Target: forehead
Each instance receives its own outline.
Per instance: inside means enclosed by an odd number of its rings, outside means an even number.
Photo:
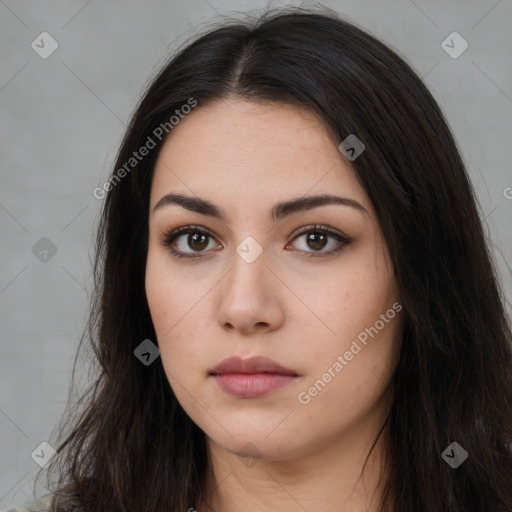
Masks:
[[[342,157],[332,134],[316,114],[304,108],[280,103],[265,103],[236,99],[216,101],[203,106],[199,105],[175,126],[161,148],[154,171],[151,195],[151,210],[162,195],[171,191],[202,196],[215,196],[228,203],[243,198],[247,201],[260,203],[268,200],[270,204],[284,198],[303,196],[309,193],[338,193],[354,198],[370,210],[371,205],[347,160]]]

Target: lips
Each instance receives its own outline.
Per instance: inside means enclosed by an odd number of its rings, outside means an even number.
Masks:
[[[261,356],[254,356],[247,359],[243,359],[237,356],[233,356],[223,360],[211,370],[210,375],[219,375],[236,373],[241,374],[251,374],[272,373],[284,375],[297,376],[296,372],[281,365],[271,359]]]
[[[243,359],[237,356],[233,356],[226,359],[212,369],[210,375],[224,392],[239,398],[259,398],[288,384],[294,381],[298,374],[292,370],[283,366],[268,358],[260,356]]]

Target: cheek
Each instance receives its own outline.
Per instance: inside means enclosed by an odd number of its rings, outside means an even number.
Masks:
[[[154,251],[150,249],[148,253],[145,282],[146,294],[151,317],[156,334],[164,368],[173,374],[181,368],[186,369],[187,360],[191,358],[190,352],[193,347],[193,332],[189,331],[188,339],[183,337],[187,327],[187,320],[194,314],[193,299],[197,302],[197,296],[194,292],[193,285],[187,286],[180,282],[179,276],[175,273],[170,271],[171,266],[164,256],[158,251]],[[187,343],[183,343],[183,339],[187,339]]]
[[[314,402],[319,409],[335,404],[339,406],[340,414],[346,414],[348,410],[361,412],[382,394],[392,376],[397,361],[400,346],[402,323],[401,307],[394,278],[383,260],[377,261],[373,258],[373,251],[369,251],[366,258],[360,258],[349,266],[350,271],[342,269],[332,275],[328,286],[324,287],[323,293],[313,293],[312,288],[304,294],[318,317],[307,315],[307,325],[303,324],[304,332],[309,332],[309,336],[300,336],[300,349],[310,363],[310,370],[301,390],[307,392],[304,401]],[[322,342],[311,343],[311,338]]]
[[[199,291],[195,287],[193,279],[185,279],[172,262],[168,254],[160,248],[155,248],[150,244],[147,260],[145,283],[146,295],[154,327],[158,337],[164,340],[172,335],[192,309],[197,300]]]
[[[207,293],[212,287],[215,281],[208,280],[194,267],[186,271],[180,271],[177,265],[169,260],[169,256],[163,251],[151,247],[148,252],[145,282],[147,300],[160,351],[160,355],[163,367],[172,388],[181,403],[190,403],[189,391],[199,398],[202,393],[201,386],[212,363],[208,358],[212,340],[205,333],[212,332],[212,310]]]
[[[326,434],[348,429],[362,421],[372,413],[382,401],[390,398],[384,395],[394,372],[398,358],[400,345],[401,325],[398,313],[376,334],[357,319],[352,319],[351,331],[354,335],[342,334],[334,341],[311,357],[310,371],[299,390],[297,399],[307,416],[308,422],[315,423],[314,418],[322,417],[322,427]],[[363,344],[357,336],[362,332],[368,336]],[[375,318],[370,326],[375,325]]]
[[[311,339],[311,335],[316,331],[315,339],[322,339],[322,343],[317,343],[308,346],[319,356],[336,351],[344,351],[349,349],[351,341],[359,335],[364,339],[366,329],[370,329],[380,319],[382,314],[386,314],[398,297],[393,275],[389,275],[384,264],[375,265],[371,258],[360,258],[352,263],[347,259],[346,265],[329,274],[329,279],[317,280],[315,285],[309,282],[307,287],[295,289],[298,296],[304,298],[304,302],[310,311],[298,322],[312,334],[305,339]],[[394,309],[390,316],[395,316]]]

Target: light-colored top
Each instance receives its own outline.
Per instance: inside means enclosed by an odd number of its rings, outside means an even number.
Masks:
[[[30,502],[23,505],[17,508],[9,510],[5,512],[48,512],[51,501],[51,495],[48,495],[35,501]]]

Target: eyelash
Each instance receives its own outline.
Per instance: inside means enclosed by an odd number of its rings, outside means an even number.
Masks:
[[[306,257],[324,257],[332,255],[338,252],[351,242],[349,238],[340,234],[329,227],[324,225],[311,225],[300,228],[296,233],[292,241],[294,241],[302,235],[312,233],[321,233],[334,238],[341,244],[336,248],[326,252],[318,252],[302,251]],[[168,247],[173,256],[177,258],[191,259],[195,259],[203,257],[201,252],[196,252],[196,255],[175,250],[172,246],[175,239],[184,234],[200,234],[214,238],[211,232],[198,226],[182,226],[164,235],[162,242],[164,246]]]

